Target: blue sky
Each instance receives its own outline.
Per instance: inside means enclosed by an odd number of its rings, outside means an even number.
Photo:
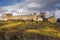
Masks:
[[[14,4],[23,2],[23,0],[0,0],[0,6],[5,6]]]
[[[34,12],[36,12],[45,11],[47,15],[48,14],[52,12],[50,11],[56,12],[56,16],[57,15],[60,15],[60,11],[59,13],[60,9],[60,0],[0,0],[0,12],[7,12],[8,11],[9,12],[18,10],[19,11]],[[60,16],[57,16],[59,17],[60,17]]]
[[[27,7],[29,10],[34,10],[38,9],[39,11],[42,10],[55,10],[56,8],[60,9],[60,0],[0,0],[0,7],[9,6],[10,5],[14,5],[20,3],[22,3],[22,2],[25,3],[25,6],[28,5],[26,6],[31,6],[29,7],[31,8]],[[34,7],[36,6],[40,6],[42,7],[33,8],[32,9],[32,4]],[[21,4],[23,5],[24,5],[24,4]]]

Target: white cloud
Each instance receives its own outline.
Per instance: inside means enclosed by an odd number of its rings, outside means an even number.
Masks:
[[[8,5],[8,6],[1,7],[2,10],[7,10],[5,12],[12,12],[12,11],[15,11],[16,12],[17,9],[17,12],[24,12],[24,13],[27,12],[28,15],[28,10],[29,12],[34,12],[34,11],[30,11],[28,8],[38,8],[38,7],[42,7],[43,6],[37,3],[30,3],[26,5],[27,4],[21,3],[21,4],[19,3],[18,4],[14,4],[14,5]],[[56,11],[54,11],[56,15],[56,18],[60,18],[60,10],[56,10]],[[52,12],[49,11],[44,11],[46,13],[46,17],[48,18],[49,17],[51,16]],[[17,15],[18,14],[19,15],[19,13],[16,14],[16,13],[14,15]],[[35,12],[37,12],[36,10]],[[27,8],[27,7],[29,7]],[[23,5],[22,4],[23,4]]]
[[[2,11],[8,11],[8,12],[15,11],[17,10],[18,12],[22,12],[23,11],[25,12],[26,11],[26,12],[40,12],[41,9],[44,10],[44,8],[48,8],[48,9],[51,8],[51,6],[53,6],[53,4],[55,4],[55,3],[57,0],[25,0],[24,2],[21,3],[17,3],[18,4],[8,5],[8,6],[1,7],[0,10],[2,10]],[[58,18],[58,17],[60,17],[60,10],[57,10],[55,12],[56,13],[56,17]],[[50,11],[45,11],[46,12],[46,17],[49,17],[51,13]],[[40,8],[42,8],[40,9]],[[50,3],[51,2],[51,3]]]
[[[40,1],[42,0],[24,0],[27,2],[35,2]]]
[[[51,12],[49,11],[45,11],[46,14],[45,15],[46,19],[47,18],[51,16]]]
[[[19,3],[11,5],[1,7],[2,10],[10,12],[16,10],[20,10],[26,11],[29,12],[27,11],[32,12],[36,9],[37,10],[40,10],[35,8],[39,8],[43,6],[42,5],[36,2],[21,2],[23,3]],[[30,0],[28,0],[28,1],[29,1]],[[33,0],[34,1],[36,0]],[[33,10],[32,11],[32,9],[33,9]],[[31,0],[31,1],[32,1],[32,0]]]
[[[39,8],[43,6],[37,3],[33,2],[32,3],[28,3],[27,6],[29,8]]]
[[[54,12],[55,14],[55,18],[57,18],[55,19],[60,18],[60,10],[57,10],[53,11],[43,11],[46,13],[45,16],[47,18],[48,18],[53,15]]]
[[[14,11],[18,10],[16,11],[21,10],[25,11],[23,10],[27,11],[26,10],[24,6],[26,4],[22,3],[17,3],[19,4],[10,5],[2,7],[1,8],[1,9],[9,12]]]
[[[55,12],[56,18],[60,18],[60,10],[56,10]]]

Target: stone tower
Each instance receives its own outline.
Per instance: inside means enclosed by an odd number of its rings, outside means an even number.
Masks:
[[[45,13],[44,12],[40,12],[40,16],[43,17],[45,17]]]
[[[53,16],[49,17],[48,20],[49,22],[54,23],[55,23],[55,13],[53,13]]]
[[[54,18],[55,17],[55,13],[53,13]]]
[[[35,13],[33,13],[33,20],[37,21],[37,14]]]
[[[43,19],[44,21],[45,17],[45,13],[44,12],[40,12],[40,17],[44,18]]]

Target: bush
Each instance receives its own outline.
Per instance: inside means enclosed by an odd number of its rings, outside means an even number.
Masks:
[[[58,18],[57,21],[58,22],[60,23],[60,18]]]

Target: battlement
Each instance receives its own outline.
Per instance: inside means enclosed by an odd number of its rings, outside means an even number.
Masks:
[[[21,15],[13,16],[11,12],[11,14],[6,13],[8,14],[3,14],[2,17],[4,19],[8,19],[6,20],[11,19],[16,19],[25,20],[29,20],[40,21],[44,21],[45,17],[45,13],[44,12],[40,12],[40,14],[38,16],[37,13],[34,13],[30,15]],[[52,14],[54,15],[50,17],[49,16],[48,21],[53,23],[54,21],[55,23],[55,13]]]

